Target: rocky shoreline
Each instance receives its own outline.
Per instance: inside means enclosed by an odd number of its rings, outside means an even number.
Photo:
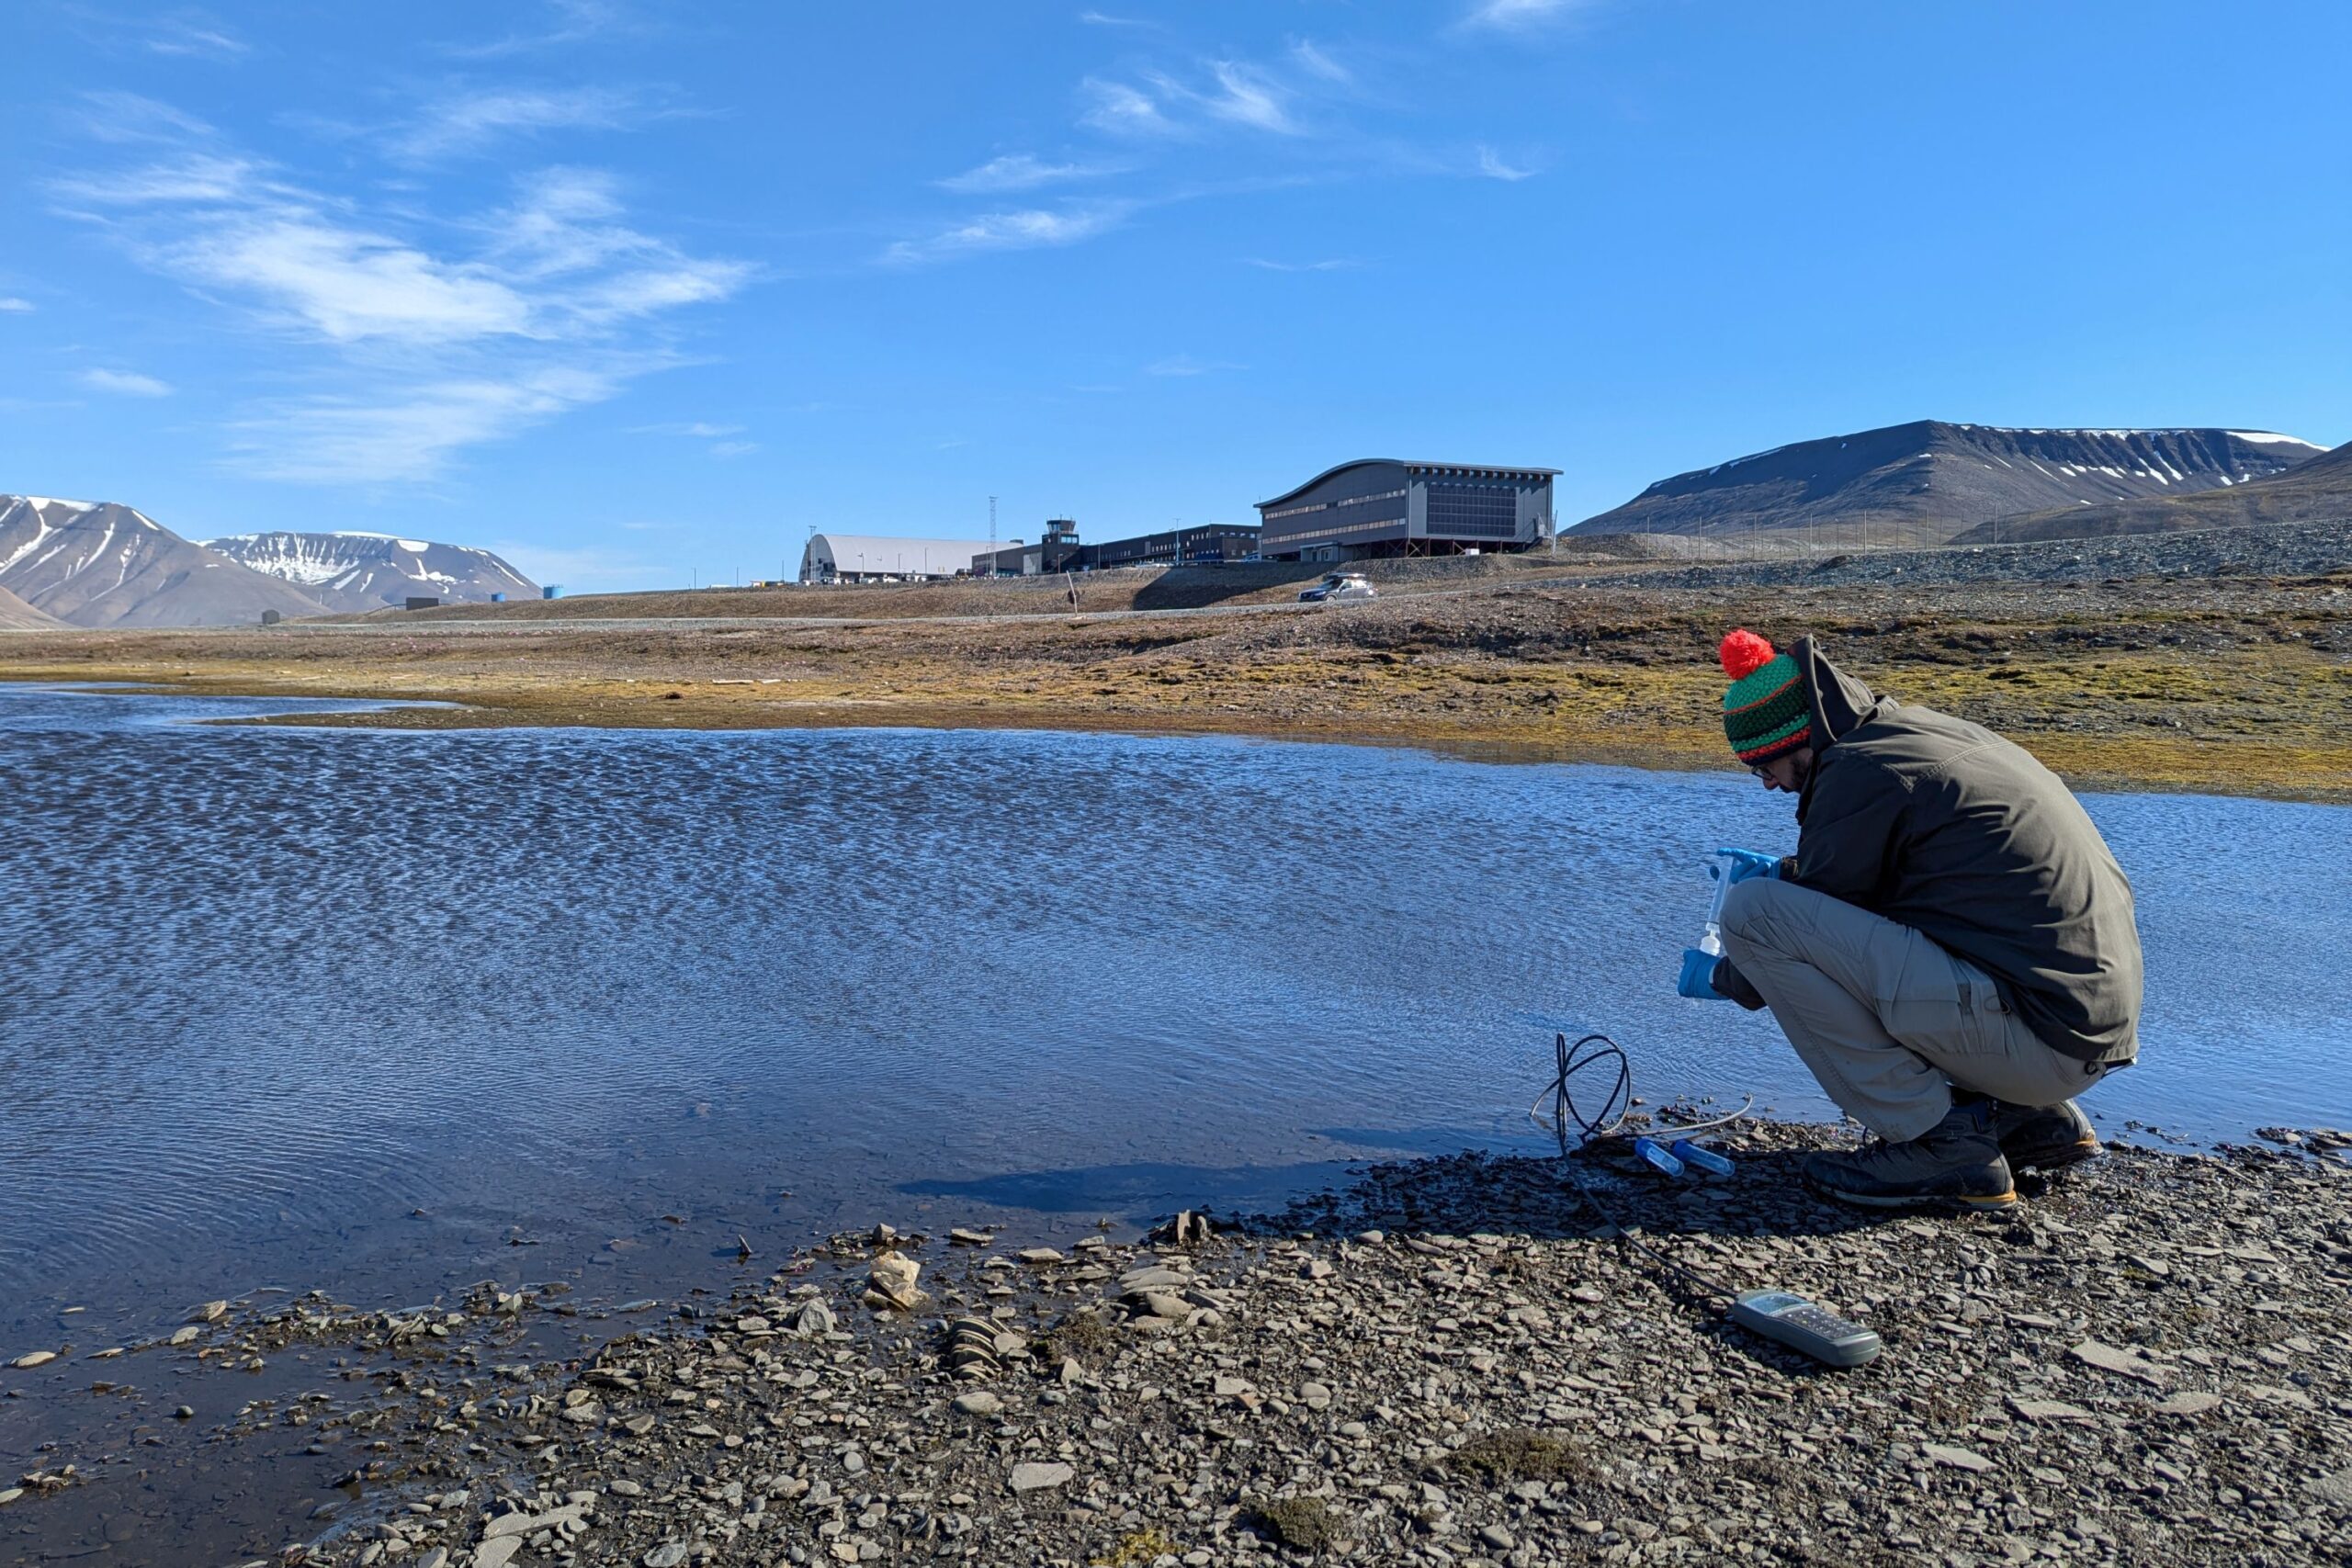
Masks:
[[[848,1235],[677,1303],[578,1304],[564,1289],[495,1289],[392,1314],[344,1309],[322,1295],[205,1303],[152,1345],[84,1352],[73,1375],[157,1379],[140,1360],[189,1358],[212,1381],[293,1359],[316,1384],[250,1400],[202,1439],[214,1451],[339,1456],[341,1497],[241,1561],[359,1568],[914,1562],[1159,1565],[1317,1560],[1462,1565],[1745,1560],[1775,1562],[2344,1562],[2352,1545],[2352,1168],[2330,1134],[2205,1156],[2127,1148],[2044,1181],[2007,1217],[1879,1217],[1830,1208],[1802,1193],[1794,1165],[1834,1130],[1746,1122],[1721,1142],[1738,1166],[1728,1179],[1668,1182],[1611,1145],[1587,1159],[1588,1180],[1615,1217],[1686,1267],[1732,1286],[1794,1289],[1877,1330],[1886,1349],[1871,1366],[1834,1372],[1728,1325],[1701,1295],[1608,1235],[1552,1160],[1467,1155],[1380,1168],[1275,1217],[1171,1223],[1144,1243],[1031,1248],[979,1233]],[[25,1562],[105,1550],[107,1562],[241,1562],[103,1529],[109,1489],[154,1484],[133,1433],[171,1424],[158,1395],[114,1451],[56,1452],[0,1491],[0,1551]],[[0,1370],[12,1398],[52,1366]]]

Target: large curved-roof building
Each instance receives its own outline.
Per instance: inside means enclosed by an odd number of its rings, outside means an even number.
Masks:
[[[1525,548],[1550,532],[1554,469],[1361,458],[1339,465],[1282,496],[1257,504],[1263,523],[1258,551],[1268,559],[1334,560]]]
[[[812,536],[806,545],[798,579],[803,582],[856,582],[916,581],[951,577],[971,570],[975,556],[992,547],[985,541],[959,541],[820,533]]]

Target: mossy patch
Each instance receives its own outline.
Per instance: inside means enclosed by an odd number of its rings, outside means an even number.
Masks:
[[[1447,1456],[1442,1464],[1455,1473],[1488,1482],[1544,1481],[1587,1482],[1595,1478],[1593,1465],[1582,1448],[1565,1439],[1531,1429],[1519,1428],[1476,1438]]]
[[[1059,1323],[1038,1342],[1042,1358],[1052,1364],[1068,1358],[1089,1362],[1115,1348],[1117,1337],[1098,1315],[1090,1312],[1075,1312]]]
[[[1161,1557],[1177,1554],[1178,1547],[1165,1533],[1156,1529],[1148,1528],[1125,1535],[1109,1556],[1091,1560],[1090,1568],[1132,1568],[1149,1563]]]
[[[1261,1500],[1250,1506],[1246,1518],[1259,1531],[1284,1547],[1309,1551],[1321,1551],[1336,1546],[1344,1539],[1344,1518],[1323,1499],[1312,1496],[1295,1496]]]

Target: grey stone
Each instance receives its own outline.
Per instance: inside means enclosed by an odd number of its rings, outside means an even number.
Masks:
[[[1046,1462],[1031,1461],[1014,1465],[1011,1474],[1010,1483],[1012,1490],[1017,1494],[1060,1487],[1074,1479],[1075,1472],[1070,1465],[1057,1461]]]

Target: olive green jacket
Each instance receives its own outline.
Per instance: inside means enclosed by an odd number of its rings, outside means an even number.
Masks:
[[[2017,1014],[2053,1050],[2084,1061],[2123,1062],[2134,1058],[2143,995],[2143,962],[2131,886],[2095,826],[2064,784],[2024,750],[1975,724],[1876,694],[1836,668],[1807,637],[1793,649],[1813,707],[1816,764],[1798,800],[1799,846],[1781,875],[1919,931],[1994,977]],[[1761,1005],[1752,987],[1727,964],[1719,967],[1715,987],[1748,1006]]]

